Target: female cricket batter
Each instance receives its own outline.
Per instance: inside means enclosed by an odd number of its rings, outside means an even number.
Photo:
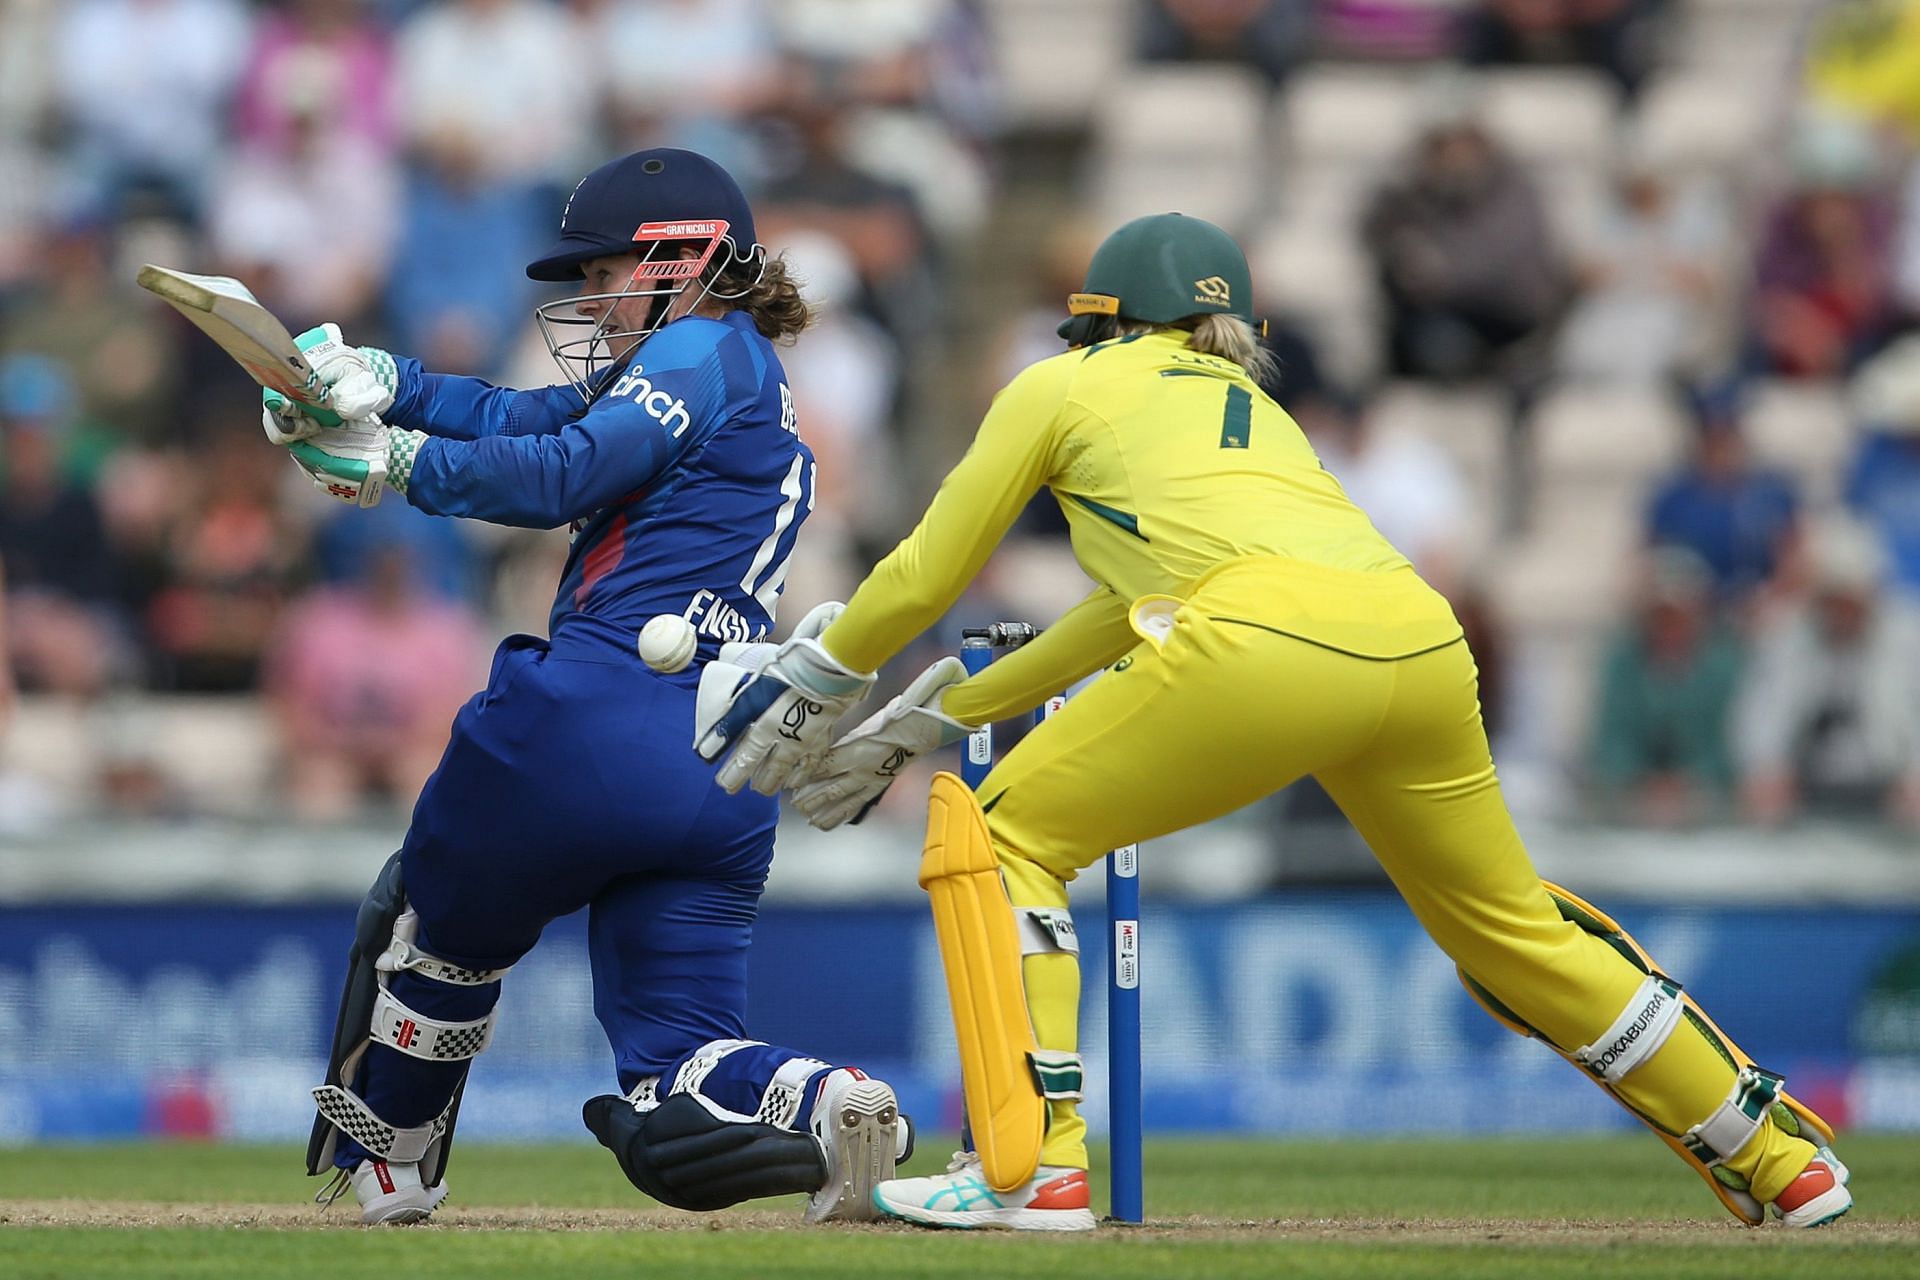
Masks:
[[[1536,875],[1503,803],[1478,709],[1475,666],[1452,611],[1342,493],[1287,414],[1261,392],[1248,267],[1235,241],[1208,222],[1169,213],[1127,223],[1100,246],[1061,331],[1073,349],[1025,369],[1001,394],[916,530],[882,561],[823,635],[789,640],[757,675],[715,670],[697,715],[709,759],[734,746],[718,781],[770,792],[786,783],[818,826],[833,826],[870,806],[905,761],[1110,668],[1009,753],[974,795],[947,773],[935,777],[921,882],[930,891],[955,1013],[975,1152],[964,1153],[944,1176],[885,1181],[874,1198],[889,1214],[925,1225],[1067,1230],[1091,1228],[1075,1026],[1080,981],[1065,884],[1113,848],[1211,820],[1311,774],[1333,795],[1483,1006],[1511,1028],[1543,1039],[1601,1083],[1703,1174],[1731,1211],[1757,1225],[1770,1203],[1791,1227],[1829,1222],[1852,1204],[1828,1128],[1746,1058],[1608,916]],[[971,678],[945,659],[821,758],[824,735],[879,667],[947,610],[1039,487],[1053,491],[1095,591],[1035,641]]]
[[[308,1159],[310,1174],[338,1170],[369,1223],[419,1221],[445,1198],[444,1169],[469,1065],[490,1039],[502,977],[554,919],[586,907],[595,1009],[611,1043],[622,1092],[588,1102],[585,1120],[641,1190],[681,1208],[708,1209],[767,1194],[811,1192],[808,1219],[876,1217],[871,1184],[892,1174],[905,1134],[890,1087],[859,1072],[744,1037],[747,951],[773,848],[776,801],[726,793],[682,746],[693,718],[696,676],[651,670],[636,650],[641,627],[660,614],[680,619],[688,660],[769,630],[793,541],[811,503],[812,465],[773,344],[808,322],[798,287],[756,241],[748,202],[721,166],[695,153],[660,147],[615,160],[585,177],[569,198],[556,245],[526,269],[535,280],[579,282],[578,296],[540,308],[549,346],[571,385],[516,391],[423,370],[417,361],[344,345],[331,325],[302,338],[343,428],[269,414],[268,429],[329,492],[364,504],[380,479],[425,512],[541,529],[572,523],[574,538],[545,639],[514,635],[500,646],[487,687],[458,713],[443,760],[421,793],[405,841],[361,907],[343,1002]]]

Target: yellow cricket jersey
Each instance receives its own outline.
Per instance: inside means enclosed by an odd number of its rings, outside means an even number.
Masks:
[[[821,640],[831,653],[857,670],[875,670],[942,615],[976,574],[1035,491],[1049,487],[1067,519],[1077,560],[1099,588],[1036,641],[946,694],[942,709],[969,724],[1016,713],[1116,659],[1136,642],[1126,617],[1131,602],[1150,593],[1188,597],[1215,571],[1238,565],[1227,598],[1210,604],[1245,620],[1364,657],[1398,657],[1459,638],[1454,616],[1323,469],[1297,424],[1232,361],[1191,351],[1184,331],[1165,331],[1111,340],[1034,363],[996,396],[969,451],[946,479],[917,528],[875,568]]]

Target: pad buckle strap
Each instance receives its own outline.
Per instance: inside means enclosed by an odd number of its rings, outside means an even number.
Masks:
[[[1593,1075],[1612,1086],[1657,1052],[1681,1020],[1685,1009],[1679,984],[1656,973],[1647,977],[1612,1025],[1594,1042],[1578,1049],[1571,1056]]]
[[[451,1022],[431,1019],[414,1011],[382,988],[376,995],[369,1038],[375,1043],[384,1044],[410,1056],[430,1061],[460,1061],[473,1058],[489,1045],[497,1009],[473,1021]]]
[[[795,1128],[802,1107],[806,1082],[816,1073],[831,1069],[831,1064],[818,1059],[797,1056],[782,1064],[774,1073],[765,1089],[754,1119],[783,1128]]]
[[[1081,949],[1071,913],[1065,908],[1028,907],[1014,909],[1023,955],[1060,953],[1078,955]]]
[[[512,966],[495,969],[475,969],[453,964],[430,955],[413,946],[409,941],[395,936],[376,961],[376,969],[387,973],[410,971],[426,978],[451,985],[466,986],[480,986],[498,982],[509,972]]]
[[[1769,1111],[1779,1096],[1784,1080],[1782,1076],[1750,1065],[1740,1071],[1726,1100],[1707,1118],[1687,1131],[1680,1139],[1688,1152],[1708,1168],[1713,1168],[1738,1155],[1761,1127]]]
[[[702,1045],[683,1062],[668,1090],[669,1094],[696,1094],[707,1077],[726,1056],[745,1048],[760,1046],[766,1042],[744,1039],[712,1040]]]
[[[422,1161],[431,1147],[446,1131],[453,1108],[452,1102],[432,1121],[418,1127],[402,1128],[391,1125],[376,1115],[363,1100],[348,1090],[337,1085],[324,1085],[311,1090],[319,1114],[337,1129],[380,1159],[396,1163],[416,1163]]]
[[[1041,1096],[1050,1101],[1082,1101],[1084,1076],[1080,1054],[1063,1051],[1038,1050],[1027,1055],[1028,1063]]]

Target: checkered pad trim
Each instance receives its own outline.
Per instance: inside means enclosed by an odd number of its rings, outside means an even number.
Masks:
[[[642,1078],[626,1096],[637,1112],[645,1113],[654,1109],[659,1105],[658,1091],[660,1078],[656,1076],[648,1076]]]
[[[486,970],[463,967],[437,958],[417,949],[401,938],[395,937],[378,959],[377,966],[382,972],[409,971],[426,978],[451,985],[480,986],[498,982],[510,971],[511,966]]]
[[[765,1042],[735,1039],[711,1041],[701,1046],[683,1063],[676,1075],[669,1092],[673,1094],[696,1093],[706,1078],[724,1057],[743,1048],[760,1045]]]
[[[382,1120],[357,1096],[340,1086],[324,1085],[311,1090],[319,1114],[341,1132],[381,1159],[402,1164],[423,1160],[428,1148],[445,1133],[452,1110],[451,1102],[432,1122],[413,1128],[398,1128]]]
[[[407,493],[419,449],[428,437],[424,433],[390,426],[387,430],[387,484],[403,494]]]
[[[803,1099],[803,1091],[807,1080],[816,1073],[828,1069],[831,1064],[813,1058],[793,1058],[782,1064],[775,1072],[764,1092],[753,1119],[784,1128],[796,1128]]]
[[[385,1044],[411,1056],[431,1061],[458,1061],[472,1058],[487,1047],[495,1020],[494,1010],[481,1019],[465,1022],[447,1022],[428,1018],[412,1010],[383,989],[376,995],[370,1038],[376,1043]]]

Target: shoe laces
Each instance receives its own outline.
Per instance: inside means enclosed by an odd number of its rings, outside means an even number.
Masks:
[[[333,1175],[314,1197],[315,1202],[324,1209],[329,1207],[348,1191],[350,1185],[351,1171],[345,1168],[336,1168]]]
[[[977,1151],[969,1150],[957,1150],[951,1156],[945,1171],[949,1174],[955,1174],[980,1165],[981,1159]]]

